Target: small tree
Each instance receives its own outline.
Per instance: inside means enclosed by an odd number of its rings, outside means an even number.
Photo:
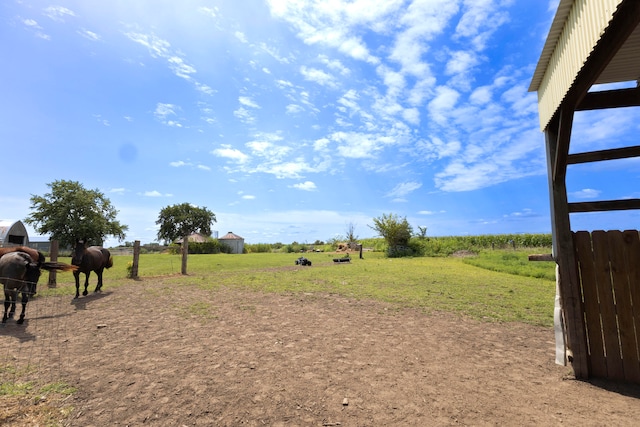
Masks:
[[[199,207],[186,203],[164,207],[160,212],[156,224],[160,226],[157,235],[158,240],[162,240],[166,243],[170,243],[179,238],[184,237],[196,232],[207,236],[211,236],[211,225],[216,222],[216,218],[215,214],[204,207]]]
[[[412,228],[405,217],[401,219],[395,214],[383,214],[381,217],[373,219],[374,225],[369,227],[371,228],[384,238],[388,246],[388,254],[392,255],[405,253],[408,248],[412,233]]]
[[[424,240],[426,237],[427,231],[427,227],[425,226],[418,226],[419,233],[417,233],[416,237],[421,240]]]
[[[117,211],[100,190],[87,190],[79,182],[73,181],[58,180],[46,185],[52,190],[43,196],[32,195],[30,208],[32,212],[25,220],[26,223],[32,225],[39,234],[50,234],[50,239],[58,241],[61,247],[73,247],[76,238],[86,238],[95,243],[102,243],[107,236],[114,236],[120,241],[124,240],[128,226],[120,224],[116,219]]]
[[[347,226],[345,235],[347,242],[351,244],[357,242],[358,237],[355,233],[355,224],[351,223],[350,222]]]

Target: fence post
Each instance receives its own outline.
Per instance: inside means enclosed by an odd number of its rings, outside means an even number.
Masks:
[[[184,236],[181,248],[182,248],[182,259],[181,274],[183,275],[187,275],[187,269],[188,247],[188,236]]]
[[[56,262],[58,258],[59,245],[57,240],[50,240],[50,259],[52,262]],[[55,288],[57,285],[57,274],[56,270],[49,270],[48,287],[51,288]]]
[[[139,264],[140,248],[140,242],[141,241],[138,240],[134,241],[133,252],[133,259],[131,271],[130,276],[130,278],[134,279],[138,279],[138,268]]]

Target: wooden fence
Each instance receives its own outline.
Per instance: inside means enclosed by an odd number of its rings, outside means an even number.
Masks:
[[[580,231],[573,233],[577,264],[580,281],[587,338],[590,376],[636,383],[640,383],[640,243],[638,230],[618,231]]]

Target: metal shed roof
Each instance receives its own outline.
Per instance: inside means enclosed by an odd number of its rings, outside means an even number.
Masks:
[[[219,238],[218,240],[244,240],[241,236],[237,235],[232,232],[228,232],[227,234]]]
[[[636,0],[561,0],[559,5],[530,85],[529,91],[538,91],[540,122],[540,128],[544,130],[574,84],[580,72],[588,61],[596,46],[602,42],[602,38],[609,28],[611,21],[623,3]],[[633,32],[595,80],[592,84],[600,84],[640,80],[640,28],[636,27]]]

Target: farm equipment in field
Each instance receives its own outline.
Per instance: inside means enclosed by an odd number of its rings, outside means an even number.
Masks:
[[[312,264],[312,262],[306,258],[304,257],[299,257],[299,258],[295,260],[295,265],[307,266],[311,266]]]
[[[333,261],[335,263],[350,263],[351,259],[349,254],[346,254],[346,255],[340,258],[334,258]]]

